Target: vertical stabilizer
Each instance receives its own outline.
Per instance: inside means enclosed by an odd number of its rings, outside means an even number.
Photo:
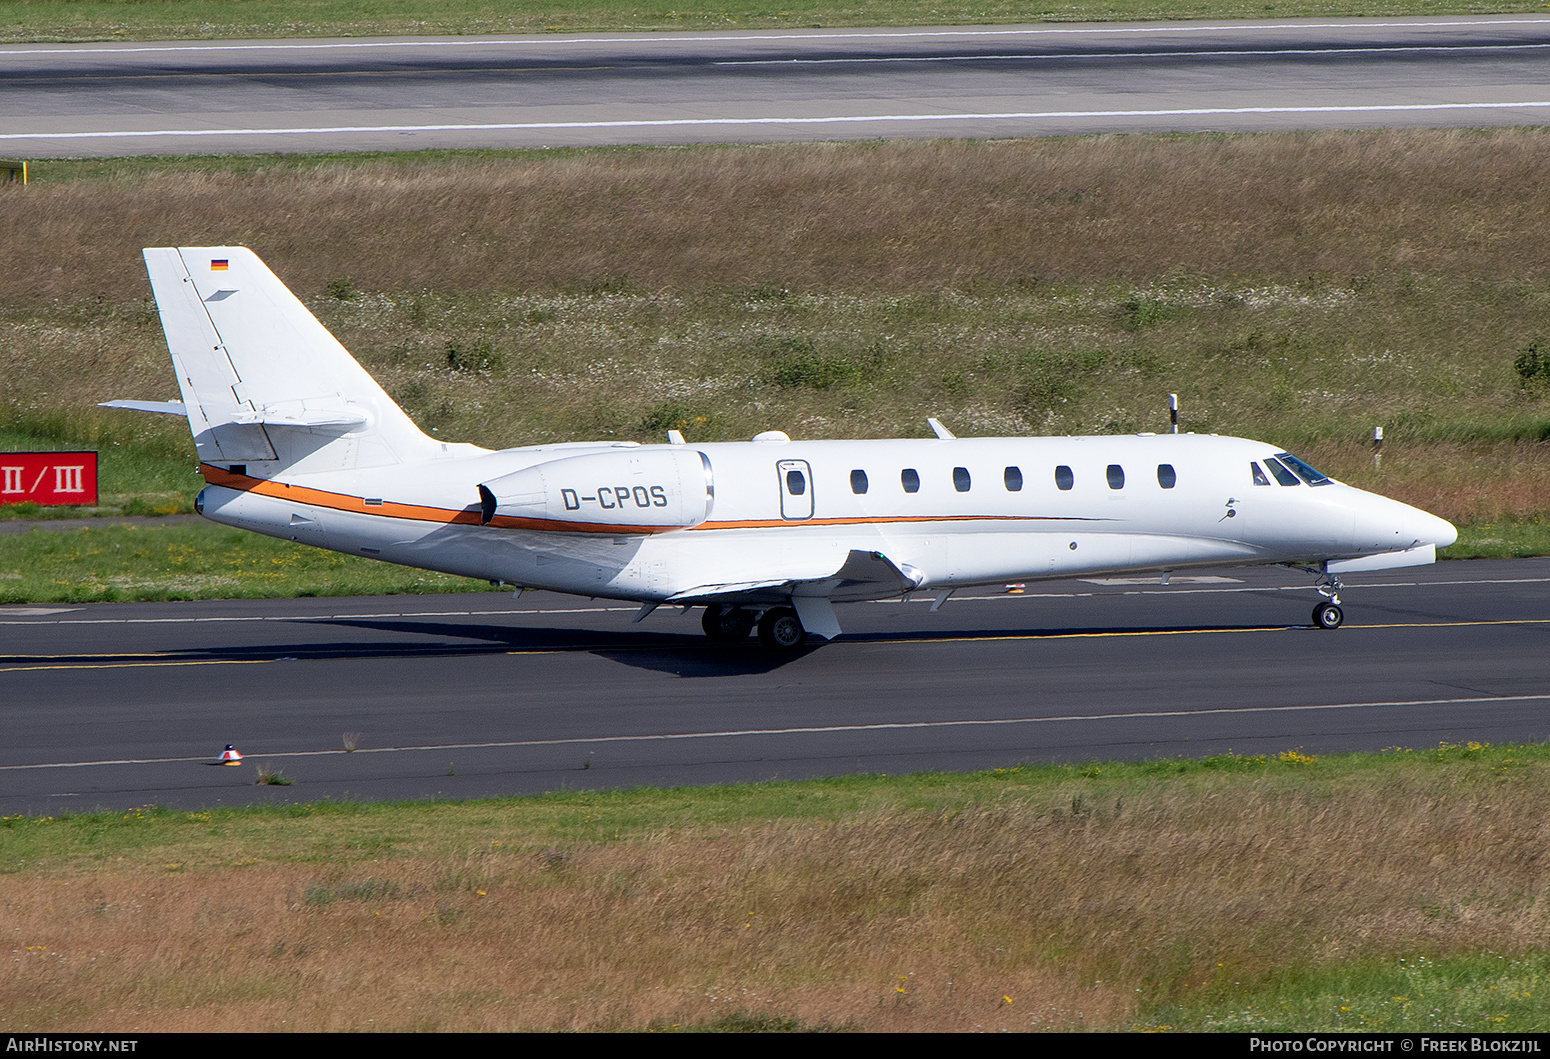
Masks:
[[[438,454],[442,446],[422,433],[349,353],[253,252],[243,247],[147,248],[143,253],[199,457],[204,463],[247,463],[255,474],[348,470],[424,460]]]

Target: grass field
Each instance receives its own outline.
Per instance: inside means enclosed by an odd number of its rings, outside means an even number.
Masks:
[[[434,593],[490,590],[486,582],[408,568],[309,547],[208,523],[190,525],[117,527],[70,530],[36,530],[25,534],[0,536],[0,603],[151,601],[168,600]]]
[[[989,0],[974,3],[915,0],[785,0],[775,5],[736,0],[702,0],[686,5],[590,0],[446,0],[433,4],[393,0],[246,0],[239,4],[199,0],[139,0],[131,3],[103,0],[0,0],[0,42],[317,37],[406,35],[758,29],[1183,19],[1403,16],[1521,12],[1543,13],[1542,5],[1524,2],[1470,2],[1466,0],[1154,0]]]
[[[13,960],[0,975],[7,1032],[167,1030],[842,1028],[877,1030],[1065,1029],[1531,1031],[1550,1025],[1544,850],[1550,809],[1550,747],[1474,745],[1316,759],[1293,748],[1278,755],[830,780],[721,788],[580,793],[458,804],[288,805],[191,813],[153,810],[0,820],[0,868]]]

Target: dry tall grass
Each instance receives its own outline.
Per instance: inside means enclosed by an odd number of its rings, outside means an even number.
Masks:
[[[28,869],[7,876],[3,905],[16,952],[0,983],[7,1030],[632,1028],[702,1022],[730,1012],[876,1030],[1121,1028],[1156,1005],[1227,996],[1286,972],[1400,956],[1540,952],[1549,941],[1550,788],[1542,765],[1513,766],[1510,755],[1495,764],[1320,776],[1299,784],[1294,772],[1149,783],[1068,782],[1018,791],[952,811],[871,810],[838,821],[798,820],[656,830],[635,839],[545,847],[521,810],[441,807],[442,842],[396,839],[397,855],[322,857],[310,851],[312,822],[279,819],[207,860],[211,839],[178,863],[157,863],[175,850],[113,858],[101,872]]]
[[[223,173],[219,162],[174,165],[161,175],[137,163],[128,179],[37,184],[0,193],[0,258],[9,264],[4,300],[10,305],[102,297],[118,303],[145,296],[140,246],[236,243],[254,246],[304,293],[321,293],[328,280],[348,276],[364,289],[529,293],[627,282],[651,292],[771,284],[803,290],[914,292],[988,281],[1149,282],[1178,272],[1221,277],[1368,277],[1396,270],[1469,278],[1535,281],[1550,260],[1550,221],[1541,205],[1550,193],[1550,132],[1511,129],[1177,137],[1114,136],[990,142],[932,142],[519,154],[505,159],[288,161]]]

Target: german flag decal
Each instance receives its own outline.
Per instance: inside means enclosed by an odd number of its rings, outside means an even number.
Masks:
[[[211,271],[224,271],[229,269],[229,259],[212,259],[210,263]]]

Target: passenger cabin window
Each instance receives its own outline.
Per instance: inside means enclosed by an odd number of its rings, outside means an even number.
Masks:
[[[1275,458],[1268,458],[1264,461],[1271,473],[1282,486],[1295,486],[1301,484],[1298,478]]]
[[[794,496],[800,496],[806,493],[806,477],[800,470],[789,470],[786,475],[787,488],[789,493]]]
[[[853,493],[858,495],[867,494],[869,486],[867,475],[864,470],[859,469],[855,469],[850,472],[850,483]]]
[[[1106,471],[1108,485],[1111,490],[1119,490],[1124,487],[1125,479],[1124,471],[1120,465],[1108,465]]]
[[[1256,463],[1251,461],[1251,470],[1253,478],[1253,484],[1257,486],[1269,486],[1270,482],[1260,466]]]
[[[1060,465],[1055,468],[1055,480],[1058,489],[1065,491],[1073,489],[1074,478],[1072,470],[1069,466],[1064,465]]]
[[[959,492],[966,492],[970,490],[971,486],[971,477],[967,468],[963,467],[954,467],[952,474],[955,489]]]
[[[1171,489],[1175,487],[1177,478],[1175,470],[1173,466],[1168,464],[1160,464],[1157,468],[1157,477],[1160,487],[1164,489]]]
[[[914,469],[908,468],[901,471],[901,483],[906,493],[918,493],[920,486],[920,480],[918,472]]]
[[[1023,477],[1019,467],[1013,466],[1007,466],[1004,471],[1004,479],[1005,487],[1008,491],[1015,492],[1021,491],[1023,484]]]

